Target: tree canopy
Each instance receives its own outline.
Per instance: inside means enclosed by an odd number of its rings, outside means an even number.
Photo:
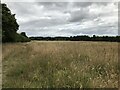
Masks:
[[[21,35],[17,33],[17,31],[19,28],[19,26],[15,17],[15,14],[12,14],[10,10],[7,6],[6,4],[2,4],[2,41],[5,42],[14,42],[25,41],[29,41],[29,39],[28,38]]]

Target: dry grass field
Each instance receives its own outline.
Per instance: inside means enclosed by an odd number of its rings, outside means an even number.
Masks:
[[[118,67],[118,43],[116,42],[88,42],[74,41],[76,42],[68,41],[34,41],[26,43],[3,44],[2,50],[3,50],[2,60],[3,76],[3,87],[6,88],[28,88],[26,87],[33,88],[49,88],[70,87],[75,88],[73,87],[80,88],[117,88],[118,86],[118,76],[119,72]]]

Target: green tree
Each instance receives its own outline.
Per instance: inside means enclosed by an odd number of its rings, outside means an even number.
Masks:
[[[8,9],[6,4],[2,4],[2,36],[3,42],[10,42],[8,41],[13,42],[15,41],[16,30],[17,31],[19,27],[18,23],[17,23],[15,18],[15,14],[12,14],[9,8]]]
[[[12,14],[10,10],[7,6],[6,4],[2,4],[2,42],[22,42],[31,41],[26,37],[28,36],[23,36],[17,33],[17,31],[19,28],[19,26],[15,18],[15,14]]]

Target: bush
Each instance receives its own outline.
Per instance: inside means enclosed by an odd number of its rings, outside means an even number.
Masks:
[[[15,38],[15,42],[29,42],[30,40],[30,39],[17,33],[16,32]]]

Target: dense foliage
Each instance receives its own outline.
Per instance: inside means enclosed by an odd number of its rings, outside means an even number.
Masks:
[[[30,37],[31,40],[52,40],[50,41],[56,40],[69,41],[107,41],[116,42],[120,42],[120,36],[113,37],[111,36],[97,36],[93,35],[93,37],[90,37],[85,35],[83,36],[77,36],[63,37]]]
[[[15,18],[15,14],[12,14],[10,10],[7,6],[6,4],[2,4],[2,42],[25,42],[23,41],[27,42],[25,41],[30,41],[28,38],[21,35],[17,33],[17,31],[19,28],[19,26]]]

